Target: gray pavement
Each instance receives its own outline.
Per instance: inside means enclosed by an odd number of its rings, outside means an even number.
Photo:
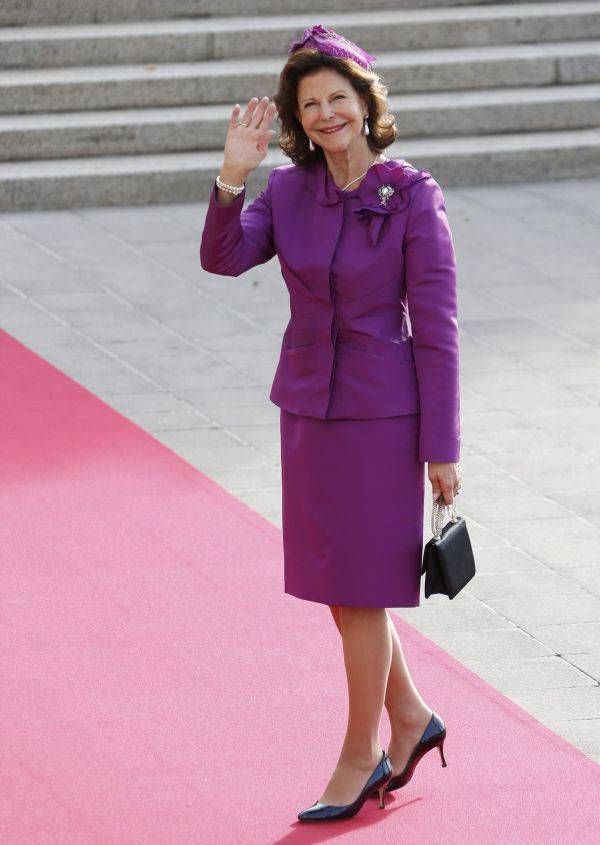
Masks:
[[[600,178],[444,189],[458,255],[461,352],[463,486],[456,505],[468,522],[479,574],[454,601],[432,596],[419,607],[394,611],[538,719],[600,763],[600,196]],[[147,431],[280,527],[279,409],[267,399],[288,314],[288,298],[276,259],[235,279],[208,274],[200,267],[198,251],[207,203],[7,213],[0,215],[0,326]],[[428,489],[425,530],[430,537]]]

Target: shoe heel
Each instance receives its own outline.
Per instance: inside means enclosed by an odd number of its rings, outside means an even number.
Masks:
[[[447,765],[444,755],[443,751],[443,747],[445,738],[445,736],[438,745],[438,749],[440,754],[442,765],[442,767],[446,767]]]
[[[377,790],[379,794],[379,808],[383,809],[384,807],[385,809],[385,802],[384,798],[385,794],[385,790],[387,783],[386,781],[386,784],[384,784],[377,789]]]

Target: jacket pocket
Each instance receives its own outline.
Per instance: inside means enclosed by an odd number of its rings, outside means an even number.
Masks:
[[[347,340],[342,337],[340,339],[340,347],[346,349],[351,349],[355,351],[367,354],[376,358],[395,361],[399,360],[409,362],[414,362],[414,356],[412,346],[412,337],[399,341],[383,337],[369,336],[360,337],[354,334]]]
[[[373,350],[362,347],[357,346],[350,343],[344,342],[340,345],[345,349],[352,349],[352,350],[370,355],[380,359],[384,357],[382,354]]]

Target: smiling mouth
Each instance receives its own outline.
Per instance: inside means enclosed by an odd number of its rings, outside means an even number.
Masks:
[[[325,134],[333,134],[338,131],[339,131],[347,125],[346,123],[337,127],[333,127],[328,129],[319,130]]]

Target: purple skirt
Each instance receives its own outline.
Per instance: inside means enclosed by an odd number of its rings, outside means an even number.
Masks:
[[[367,607],[419,607],[423,538],[425,464],[418,459],[420,413],[373,419],[321,419],[295,414],[282,408],[280,416],[282,491],[282,520],[285,592],[302,599],[335,605]]]

